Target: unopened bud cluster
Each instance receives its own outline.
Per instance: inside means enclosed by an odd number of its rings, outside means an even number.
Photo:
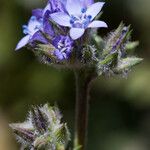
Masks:
[[[22,144],[22,149],[26,149],[26,148],[30,150],[41,149],[41,148],[49,150],[64,150],[67,145],[69,140],[70,140],[70,134],[68,130],[67,126],[65,123],[61,123],[61,119],[62,117],[57,107],[52,107],[47,105],[49,104],[47,104],[41,107],[33,107],[33,108],[29,113],[29,115],[26,121],[22,123],[10,124],[10,126],[13,130],[14,134],[15,134],[18,141],[18,142]]]
[[[99,61],[97,65],[99,74],[112,75],[119,74],[124,75],[129,72],[132,67],[137,64],[141,62],[143,59],[132,56],[133,51],[139,43],[137,41],[135,42],[131,42],[131,35],[132,31],[130,30],[130,26],[126,27],[122,22],[117,29],[113,32],[112,32],[107,36],[103,42],[103,46]]]

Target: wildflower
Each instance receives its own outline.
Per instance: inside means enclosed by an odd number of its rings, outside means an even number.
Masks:
[[[52,42],[56,49],[55,51],[54,49],[54,55],[58,58],[56,59],[61,60],[68,59],[69,58],[72,50],[72,46],[73,42],[70,38],[69,36],[64,36],[60,35],[60,36],[55,37],[53,41],[54,42]]]
[[[66,11],[68,12],[60,12],[54,13],[50,15],[53,20],[57,23],[62,26],[68,27],[72,28],[70,30],[70,35],[73,40],[75,40],[79,38],[84,34],[85,30],[85,29],[90,28],[107,27],[106,23],[102,21],[93,21],[93,20],[98,14],[101,10],[104,4],[103,2],[99,2],[92,4],[91,4],[92,2],[91,1],[75,0],[67,0],[66,5]]]
[[[17,45],[16,50],[17,50],[27,45],[32,38],[35,34],[36,33],[42,29],[42,20],[38,20],[35,16],[32,16],[29,21],[28,25],[23,25],[23,32],[26,36],[21,39]]]
[[[28,25],[23,25],[23,31],[26,36],[20,40],[18,44],[17,45],[16,50],[18,50],[23,47],[27,45],[28,44],[33,45],[35,40],[36,41],[41,42],[41,43],[46,44],[48,43],[48,40],[44,37],[48,35],[48,37],[54,37],[54,31],[49,20],[51,12],[52,13],[62,11],[64,10],[62,2],[59,0],[52,0],[51,2],[50,0],[44,9],[37,8],[39,9],[34,9],[32,12],[32,16],[29,21]]]

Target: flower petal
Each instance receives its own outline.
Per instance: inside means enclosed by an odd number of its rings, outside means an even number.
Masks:
[[[75,40],[79,38],[84,34],[85,30],[86,29],[80,28],[71,28],[70,31],[70,35],[73,40]]]
[[[51,11],[51,6],[49,2],[43,10],[43,17],[46,12],[47,11]]]
[[[101,10],[103,6],[105,3],[103,2],[99,2],[92,4],[87,10],[86,15],[87,13],[87,17],[88,15],[92,16],[92,20],[96,17]]]
[[[54,35],[54,30],[49,20],[50,13],[51,12],[47,10],[45,13],[44,17],[43,18],[43,31],[51,37],[55,36]]]
[[[86,8],[93,4],[94,2],[94,0],[80,0],[82,4],[82,6],[84,6]]]
[[[64,59],[63,55],[60,51],[56,49],[54,52],[54,55],[58,58],[56,59],[63,60]]]
[[[79,0],[67,0],[66,8],[69,14],[72,15],[77,15],[81,14],[81,8],[82,10],[81,1]]]
[[[40,42],[44,44],[48,44],[48,41],[47,40],[40,31],[38,31],[30,38],[29,43],[30,44],[32,45],[33,43],[33,46],[35,41]]]
[[[60,0],[61,3],[65,6],[66,6],[67,0]]]
[[[36,20],[38,19],[34,16],[32,16],[29,21],[28,26],[28,30],[30,31],[30,35],[32,35],[39,30],[40,30],[41,27],[42,29],[42,22],[40,20]]]
[[[53,20],[57,23],[62,26],[70,27],[71,26],[70,22],[70,18],[69,15],[65,14],[67,13],[60,12],[56,12],[58,13],[54,13],[50,15],[52,19]]]
[[[108,27],[106,23],[102,21],[93,21],[93,22],[89,24],[88,28],[95,28],[102,27],[107,28]]]
[[[32,11],[32,16],[34,16],[38,19],[42,18],[43,14],[43,10],[41,9],[35,9],[33,10]]]
[[[28,35],[26,36],[20,40],[18,44],[17,45],[15,50],[18,50],[28,44],[30,37],[30,35]]]

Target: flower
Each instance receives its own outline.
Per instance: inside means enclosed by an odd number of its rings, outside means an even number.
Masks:
[[[52,13],[62,11],[62,13],[64,9],[63,4],[60,0],[52,0],[48,2],[48,3],[44,9],[39,8],[32,11],[32,16],[29,21],[28,25],[23,25],[23,31],[26,36],[20,40],[16,47],[16,50],[18,50],[23,47],[27,45],[27,44],[31,44],[31,45],[35,42],[33,41],[38,41],[46,44],[47,42],[46,38],[42,35],[42,33],[52,37],[54,36],[54,31],[49,21],[50,15]]]
[[[42,20],[38,20],[35,16],[32,16],[29,21],[28,24],[29,25],[23,25],[23,32],[26,36],[21,39],[17,45],[16,50],[18,50],[23,47],[26,46],[35,34],[36,33],[42,29]]]
[[[93,20],[98,14],[101,10],[104,4],[103,2],[98,2],[93,4],[92,0],[67,0],[66,5],[66,11],[68,12],[59,12],[53,13],[50,15],[53,20],[58,24],[62,26],[68,27],[72,28],[70,30],[70,35],[73,40],[75,40],[79,38],[84,34],[85,30],[85,29],[90,28],[107,27],[107,25],[105,22],[96,20],[97,21],[93,21]]]
[[[60,36],[55,37],[52,43],[53,43],[53,46],[57,49],[55,50],[54,51],[54,55],[58,58],[56,59],[61,60],[68,59],[69,58],[72,50],[72,46],[73,42],[70,38],[69,36],[64,36],[60,35]]]

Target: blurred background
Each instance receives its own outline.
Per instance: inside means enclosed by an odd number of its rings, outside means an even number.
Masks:
[[[122,79],[118,78],[101,77],[94,82],[91,92],[89,127],[89,133],[88,150],[150,150],[150,58],[150,0],[106,0],[106,4],[103,10],[102,20],[108,23],[110,29],[100,29],[100,34],[103,35],[117,27],[119,23],[123,20],[127,25],[131,24],[133,29],[133,40],[139,40],[141,45],[137,48],[136,55],[144,58],[144,62],[138,66],[134,68],[127,78]],[[56,101],[64,116],[64,121],[68,122],[69,128],[73,131],[75,99],[75,86],[73,73],[69,71],[59,71],[53,68],[40,64],[32,53],[26,49],[23,49],[17,52],[14,51],[16,44],[22,37],[22,24],[26,24],[33,8],[45,6],[43,5],[47,2],[43,0],[0,0],[0,150],[18,150],[19,148],[8,126],[8,123],[15,122],[23,122],[28,112],[32,105],[43,104],[47,102],[53,105]]]

